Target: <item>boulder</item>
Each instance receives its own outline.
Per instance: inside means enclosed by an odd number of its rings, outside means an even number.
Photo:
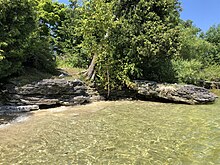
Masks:
[[[17,86],[12,84],[8,84],[3,87],[4,89],[2,92],[4,96],[5,100],[5,104],[12,105],[66,105],[71,105],[82,104],[90,101],[90,98],[85,85],[82,81],[78,80],[53,79],[45,79],[43,80],[35,83],[29,84],[22,86]]]
[[[178,102],[190,104],[201,104],[210,103],[214,102],[217,97],[217,96],[209,91],[209,90],[202,87],[198,87],[193,85],[170,84],[160,84],[155,82],[142,80],[137,80],[135,81],[134,81],[136,85],[135,90],[140,94],[147,98],[159,99],[163,99],[174,102]]]

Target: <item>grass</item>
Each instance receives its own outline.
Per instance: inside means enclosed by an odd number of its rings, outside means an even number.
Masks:
[[[84,71],[86,70],[82,68],[77,68],[63,67],[64,68],[59,68],[61,71],[62,73],[62,71],[68,74],[68,76],[63,78],[66,78],[64,79],[70,80],[74,79],[78,79],[82,80],[83,79],[82,74],[79,74]]]
[[[219,109],[220,105],[220,100],[217,100],[215,104],[205,105],[190,105],[163,103],[136,101],[125,101],[99,102],[86,105],[73,107],[64,107],[35,112],[27,121],[10,126],[5,128],[1,128],[0,135],[0,164],[92,164],[150,164],[154,165],[161,164],[182,164],[186,165],[197,164],[203,165],[214,164],[220,164],[220,160],[219,156],[220,152],[220,113]]]
[[[51,79],[56,78],[60,79],[63,78],[68,80],[81,79],[82,81],[83,77],[79,73],[85,70],[86,69],[78,68],[58,68],[58,69],[57,73],[52,74],[44,72],[42,72],[34,68],[26,68],[23,72],[21,76],[19,76],[11,78],[10,79],[9,81],[13,83],[21,86],[27,84],[34,82],[40,81],[43,79]],[[59,76],[63,73],[67,74],[67,76]]]

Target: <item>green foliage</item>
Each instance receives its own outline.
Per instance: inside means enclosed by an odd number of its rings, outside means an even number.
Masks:
[[[36,6],[35,10],[37,11],[37,18],[38,24],[37,28],[32,34],[29,38],[27,45],[30,45],[25,49],[25,53],[29,56],[26,57],[24,65],[30,67],[30,66],[39,69],[39,70],[53,72],[55,68],[56,65],[55,60],[55,55],[59,54],[61,51],[61,47],[59,43],[63,40],[64,36],[62,34],[59,30],[59,28],[62,24],[62,23],[65,19],[66,6],[57,2],[55,2],[51,0],[36,0]]]
[[[59,52],[58,57],[58,65],[60,65],[60,64],[69,66],[74,67],[78,67],[85,68],[87,67],[89,63],[88,56],[84,50],[85,49],[81,49],[81,45],[82,41],[83,38],[81,33],[78,33],[78,31],[77,27],[81,28],[79,24],[81,19],[81,11],[77,9],[79,7],[76,2],[77,1],[71,1],[71,2],[69,6],[66,10],[65,16],[65,20],[63,22],[62,20],[62,25],[58,27],[58,30],[60,35],[62,39],[60,40],[59,41],[59,47],[61,51]],[[63,61],[60,60],[62,59]]]
[[[106,87],[110,85],[112,88],[125,85],[130,86],[133,79],[146,78],[144,79],[159,81],[165,81],[170,73],[168,72],[160,72],[165,68],[169,68],[168,65],[173,56],[178,55],[179,49],[179,30],[178,26],[179,18],[179,3],[175,0],[163,0],[157,1],[153,0],[147,1],[131,1],[127,0],[123,1],[117,1],[115,0],[103,2],[102,0],[87,1],[82,8],[79,8],[82,16],[77,27],[78,33],[84,37],[80,45],[82,50],[91,57],[93,56],[97,56],[95,72],[96,70],[97,80],[101,85]]]
[[[0,38],[0,79],[8,76],[19,71],[22,67],[22,63],[25,57],[24,50],[25,43],[27,39],[32,32],[36,27],[36,15],[34,9],[34,4],[32,1],[28,0],[13,0],[15,1],[6,0],[2,1],[2,0],[0,2]]]
[[[212,49],[212,54],[207,58],[206,58],[212,66],[213,65],[220,65],[220,25],[215,26],[210,27],[210,29],[202,36],[204,40],[208,42],[214,46],[213,51]]]
[[[199,79],[203,80],[214,81],[220,81],[220,66],[218,65],[211,65],[207,67],[202,70],[198,75]]]
[[[216,26],[215,25],[209,28],[209,30],[205,33],[206,34],[202,37],[209,42],[214,44],[218,46],[219,45],[220,45],[219,41],[220,37],[220,24]]]
[[[218,32],[218,28],[212,27],[208,30],[206,34],[200,33],[200,29],[199,29],[192,25],[192,21],[189,20],[185,22],[183,20],[181,23],[182,31],[181,29],[180,39],[181,43],[180,58],[172,61],[174,70],[176,71],[176,77],[178,82],[191,83],[196,84],[200,80],[213,80],[219,78],[219,52],[217,40]]]
[[[181,44],[180,57],[188,60],[195,59],[199,60],[203,62],[203,64],[206,64],[210,62],[210,60],[208,60],[213,51],[213,49],[215,49],[214,45],[199,37],[198,36],[200,31],[201,30],[194,26],[193,26],[191,21],[187,20],[189,21],[183,22],[182,20],[182,27],[180,37]]]
[[[102,48],[109,45],[110,44],[107,44],[108,33],[113,26],[114,22],[113,21],[114,17],[112,11],[112,3],[104,3],[103,0],[93,0],[95,1],[85,3],[83,7],[81,8],[77,8],[78,12],[81,16],[81,18],[77,19],[76,25],[77,23],[76,31],[78,35],[83,37],[82,43],[79,45],[82,50],[83,51],[91,57],[95,54],[102,54],[103,49]]]
[[[88,65],[88,61],[83,61],[87,59],[87,57],[82,58],[82,55],[81,57],[77,56],[79,54],[73,53],[74,54],[67,53],[63,54],[65,55],[60,55],[56,57],[56,62],[58,67],[68,67],[72,68],[73,67],[86,68],[88,67],[87,63]]]
[[[173,59],[172,62],[173,67],[176,73],[176,77],[179,83],[185,83],[196,84],[200,77],[198,74],[202,71],[202,63],[199,61],[195,59],[190,60],[186,60],[180,58],[176,59]]]
[[[153,0],[149,1],[124,1],[116,2],[117,6],[115,10],[118,16],[122,17],[123,21],[124,27],[122,34],[126,34],[125,42],[126,42],[125,46],[118,41],[118,47],[116,44],[116,49],[120,49],[122,48],[124,52],[121,53],[122,57],[123,58],[127,59],[126,63],[130,66],[129,79],[133,79],[142,78],[150,80],[161,81],[170,81],[166,79],[169,74],[168,75],[161,71],[165,68],[173,56],[178,55],[179,50],[179,27],[177,26],[179,21],[179,6],[178,2],[174,0],[162,1],[156,1]]]
[[[1,23],[0,30],[0,79],[5,78],[13,74],[21,73],[22,69],[26,67],[30,67],[46,71],[53,71],[55,67],[55,62],[53,58],[52,44],[51,29],[56,29],[57,23],[57,18],[56,14],[52,14],[47,11],[49,10],[48,4],[46,9],[45,5],[49,2],[52,4],[58,4],[48,0],[37,1],[25,0],[16,0],[12,1],[8,0],[3,0],[5,1],[0,1],[0,25]],[[45,24],[51,33],[46,33],[42,30]],[[58,11],[58,6],[56,12],[60,13],[62,11]],[[55,35],[55,30],[54,30],[52,35]],[[45,14],[45,17],[41,16]]]
[[[215,80],[219,78],[220,64],[220,25],[211,27],[206,33],[201,33],[200,29],[196,28],[190,20],[184,22],[179,19],[180,5],[179,0],[138,0],[134,1],[130,0],[89,0],[84,2],[82,6],[77,5],[77,0],[70,0],[70,5],[65,5],[52,0],[16,0],[12,1],[8,0],[0,0],[0,79],[21,72],[23,68],[29,67],[49,72],[53,72],[56,66],[55,57],[59,66],[77,67],[84,68],[88,67],[90,62],[94,60],[93,67],[89,67],[96,76],[95,80],[99,86],[109,90],[112,88],[120,88],[126,86],[132,86],[132,80],[137,79],[144,79],[162,82],[173,82],[196,83],[196,81],[201,79],[210,80]]]
[[[39,31],[34,31],[28,39],[26,44],[27,44],[24,50],[24,54],[26,55],[23,63],[24,67],[30,67],[38,69],[38,70],[51,73],[55,71],[56,64],[55,61],[55,57],[51,49],[51,45],[48,38],[40,37]]]
[[[59,31],[59,27],[62,26],[62,22],[66,19],[66,12],[67,8],[65,5],[52,0],[35,0],[37,3],[37,7],[39,24],[38,31],[40,32],[40,36],[42,37],[46,37],[48,38],[51,45],[51,49],[59,54],[61,50],[59,42],[62,41],[64,36],[63,36],[62,32]]]

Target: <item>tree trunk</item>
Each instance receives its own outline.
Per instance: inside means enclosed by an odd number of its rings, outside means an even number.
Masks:
[[[84,77],[85,75],[87,79],[92,80],[93,79],[94,80],[95,75],[95,71],[96,59],[97,55],[95,54],[94,53],[93,58],[88,69],[87,70],[84,74]]]
[[[109,71],[109,67],[107,65],[107,83],[108,81],[107,90],[107,98],[109,98],[110,94],[110,80]]]

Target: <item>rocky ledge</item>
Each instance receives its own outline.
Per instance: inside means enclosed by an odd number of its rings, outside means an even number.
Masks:
[[[18,86],[14,84],[7,84],[1,87],[0,96],[0,113],[15,112],[26,112],[39,109],[43,107],[51,107],[65,105],[77,105],[87,103],[96,100],[100,100],[101,96],[94,94],[94,91],[85,85],[82,81],[78,80],[52,79],[44,79],[44,80],[30,84],[27,84],[23,86]],[[134,93],[138,93],[148,99],[160,100],[161,99],[170,101],[175,102],[180,102],[190,104],[201,104],[210,103],[214,102],[217,96],[210,92],[206,89],[202,87],[198,87],[193,85],[167,84],[159,84],[155,82],[147,81],[135,80],[136,87]],[[96,96],[95,99],[92,97]]]
[[[0,115],[3,114],[12,113],[27,112],[32,111],[39,110],[39,106],[37,105],[33,105],[17,106],[10,106],[4,105],[6,106],[0,106]]]
[[[145,98],[162,99],[174,102],[178,102],[190,104],[203,104],[210,103],[214,102],[217,97],[216,95],[212,93],[208,90],[202,87],[198,87],[193,85],[170,84],[159,84],[155,82],[149,81],[140,80],[136,80],[135,83],[137,92],[145,97]]]
[[[1,95],[3,99],[1,101],[3,105],[7,105],[9,106],[4,106],[0,108],[0,111],[4,109],[5,110],[10,109],[13,111],[25,111],[39,109],[36,107],[40,106],[44,106],[65,105],[73,105],[82,104],[90,101],[90,97],[88,93],[87,94],[87,89],[85,85],[82,81],[78,80],[53,79],[44,79],[42,81],[22,86],[17,86],[13,84],[8,84],[4,86],[3,85],[3,90],[1,91]]]

